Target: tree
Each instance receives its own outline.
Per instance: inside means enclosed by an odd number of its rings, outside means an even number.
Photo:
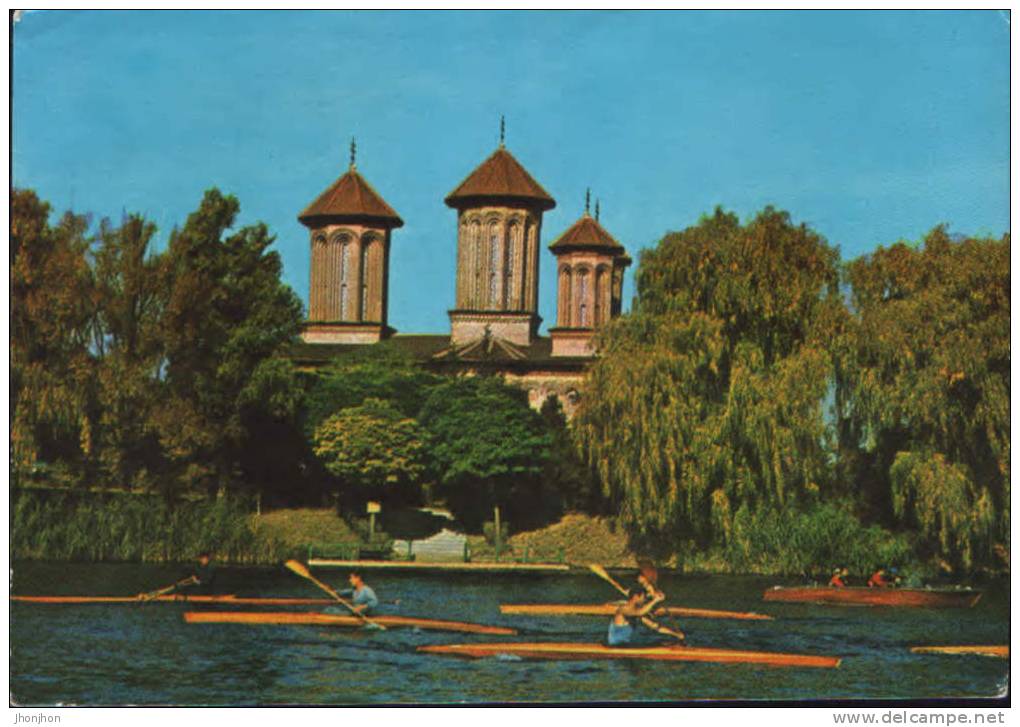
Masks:
[[[498,380],[482,376],[448,380],[432,388],[418,419],[429,434],[430,450],[440,490],[452,512],[470,528],[478,529],[495,506],[501,506],[512,524],[528,523],[543,511],[546,503],[542,475],[548,456],[552,438],[541,416],[528,406],[526,392],[506,385]]]
[[[164,391],[158,375],[164,361],[159,322],[166,307],[166,292],[160,285],[161,256],[150,252],[156,229],[154,224],[137,215],[126,216],[118,228],[105,219],[100,225],[92,262],[95,285],[91,309],[91,349],[96,361],[95,393],[91,419],[95,424],[95,455],[102,478],[116,485],[145,487],[159,480],[168,470],[168,462],[152,422],[153,413],[158,410]]]
[[[327,470],[348,486],[374,497],[392,496],[404,502],[416,494],[426,470],[426,449],[424,432],[414,419],[405,416],[388,402],[370,397],[359,406],[345,408],[327,418],[316,430],[314,437],[316,455],[322,459]]]
[[[86,257],[88,218],[66,213],[54,227],[49,224],[50,207],[31,190],[12,189],[10,215],[10,283],[11,287],[10,342],[10,402],[12,455],[16,473],[29,472],[37,462],[62,462],[73,470],[80,470],[92,449],[92,433],[88,418],[89,386],[94,372],[88,348],[92,281]]]
[[[282,267],[278,254],[268,250],[274,239],[261,222],[227,234],[240,208],[237,200],[214,189],[206,193],[198,210],[190,215],[185,225],[172,233],[163,274],[168,297],[161,330],[166,362],[159,373],[168,390],[166,400],[153,418],[162,444],[176,463],[177,474],[188,486],[208,488],[243,487],[244,460],[265,445],[262,433],[249,429],[243,414],[264,402],[279,415],[287,415],[280,402],[297,401],[284,391],[296,382],[293,376],[265,376],[258,373],[261,366],[270,366],[279,373],[282,365],[270,361],[285,357],[286,349],[300,330],[303,310],[295,294],[279,280]],[[283,388],[278,396],[263,389],[268,380]]]
[[[995,544],[1009,550],[1010,239],[967,238],[953,242],[941,226],[930,232],[918,246],[899,243],[854,260],[847,268],[855,316],[841,343],[840,378],[844,449],[859,451],[857,474],[873,509],[920,533],[927,552],[965,569],[991,561]]]
[[[313,433],[326,418],[341,409],[358,406],[370,398],[383,399],[407,417],[416,417],[424,404],[431,388],[441,381],[439,377],[422,369],[407,353],[394,349],[384,342],[362,350],[350,351],[320,371],[315,372],[304,401],[306,432]]]
[[[612,499],[637,546],[665,554],[684,551],[695,544],[725,543],[737,511],[789,507],[826,485],[827,461],[823,405],[832,371],[827,342],[831,328],[846,316],[838,292],[837,251],[804,225],[794,226],[786,213],[767,208],[746,225],[722,210],[681,232],[668,234],[655,249],[642,253],[637,278],[638,290],[632,314],[618,319],[599,337],[601,355],[590,371],[573,429],[587,461],[598,470],[606,495]]]
[[[543,402],[540,412],[551,435],[550,453],[543,475],[547,493],[556,495],[560,503],[567,508],[578,511],[596,513],[603,511],[605,503],[597,480],[581,458],[571,433],[569,425],[558,397],[553,393]]]

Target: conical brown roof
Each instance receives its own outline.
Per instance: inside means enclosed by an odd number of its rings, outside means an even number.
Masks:
[[[352,166],[349,171],[342,176],[299,215],[298,220],[307,226],[313,226],[317,220],[322,221],[329,220],[339,222],[374,222],[390,228],[403,227],[403,221],[399,216]]]
[[[594,219],[586,213],[553,242],[549,247],[552,252],[557,255],[574,250],[593,250],[606,253],[618,257],[627,257],[624,247],[614,238]]]
[[[472,172],[468,176],[458,187],[445,198],[445,202],[448,206],[456,208],[466,206],[472,202],[489,198],[530,200],[536,203],[544,210],[555,208],[555,201],[512,155],[501,146]]]

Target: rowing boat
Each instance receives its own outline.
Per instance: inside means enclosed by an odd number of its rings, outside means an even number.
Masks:
[[[836,657],[734,650],[684,646],[630,647],[611,647],[595,643],[479,643],[473,644],[430,645],[418,647],[418,651],[435,654],[472,658],[499,657],[511,657],[556,660],[580,660],[633,659],[644,660],[763,664],[773,666],[834,668],[839,666],[841,660]]]
[[[612,616],[619,607],[620,603],[608,603],[604,604],[500,604],[501,613],[511,615],[546,616]],[[669,606],[658,609],[651,615],[656,616],[675,616],[693,618],[737,619],[746,620],[772,620],[773,616],[750,612],[742,612]]]
[[[1009,658],[1009,645],[958,645],[956,646],[921,646],[911,647],[911,652],[922,654],[949,654],[953,655],[968,654],[988,656],[1002,658]]]
[[[233,605],[292,606],[317,605],[326,605],[335,604],[334,600],[322,598],[247,597],[240,597],[233,595],[198,595],[177,594],[160,596],[150,599],[143,599],[138,597],[106,596],[10,596],[11,601],[45,604],[90,604],[94,603],[111,604],[142,603],[159,602],[209,604],[221,603]]]
[[[781,587],[777,586],[764,592],[763,599],[767,601],[819,603],[843,605],[892,606],[921,607],[972,607],[977,603],[982,592],[968,589],[928,589],[845,587],[839,588],[822,586],[804,587]]]
[[[324,613],[290,612],[259,612],[210,611],[206,612],[184,612],[184,620],[188,623],[223,624],[228,623],[254,625],[302,625],[352,627],[360,627],[366,625],[363,620],[355,616]],[[513,635],[517,633],[515,629],[466,622],[398,616],[383,615],[370,617],[372,621],[387,627],[400,627],[444,631],[496,635]]]

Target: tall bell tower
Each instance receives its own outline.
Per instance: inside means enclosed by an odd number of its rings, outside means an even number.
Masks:
[[[445,198],[445,204],[457,210],[458,227],[455,308],[449,311],[451,323],[451,344],[456,346],[489,336],[520,346],[529,346],[536,335],[541,320],[537,313],[538,299],[538,253],[543,212],[555,208],[555,201],[504,146],[504,126],[502,120],[499,147]]]
[[[550,249],[557,259],[557,326],[549,330],[552,341],[552,356],[591,356],[595,353],[592,341],[595,331],[621,312],[623,272],[632,263],[623,246],[604,229],[599,222],[598,202],[594,219],[589,212],[590,192],[587,192],[584,215],[550,245]]]
[[[311,257],[308,317],[302,337],[306,343],[375,343],[395,332],[387,326],[389,252],[392,230],[403,225],[401,218],[358,172],[355,161],[356,145],[352,139],[349,169],[302,212],[297,219],[310,230]]]

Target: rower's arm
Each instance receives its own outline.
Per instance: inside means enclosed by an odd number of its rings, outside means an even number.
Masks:
[[[664,600],[664,596],[661,592],[657,594],[649,601],[640,608],[636,615],[643,617],[649,613],[659,604]]]

